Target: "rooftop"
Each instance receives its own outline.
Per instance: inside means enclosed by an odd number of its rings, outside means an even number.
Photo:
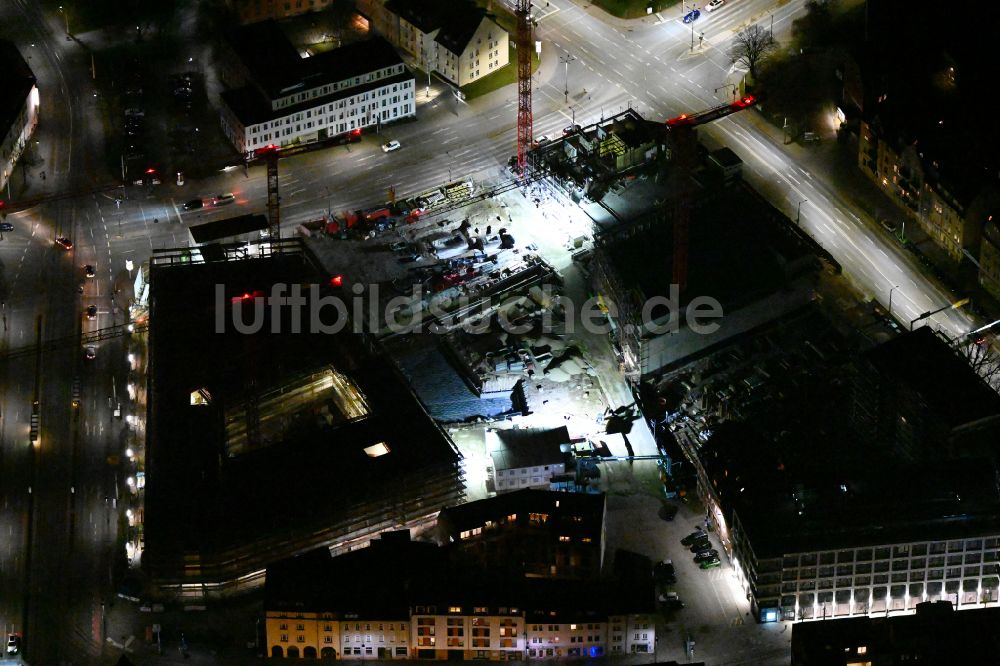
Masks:
[[[496,521],[500,518],[519,513],[524,515],[534,513],[549,515],[555,525],[561,516],[579,516],[583,518],[582,525],[600,530],[604,520],[605,498],[604,494],[572,493],[533,489],[524,489],[485,499],[446,508],[440,514],[439,521],[448,525],[452,531],[459,532],[485,525],[487,521]]]
[[[345,89],[320,97],[313,98],[301,103],[276,109],[272,108],[269,100],[255,87],[250,85],[221,92],[222,99],[245,127],[311,109],[326,103],[330,103],[389,85],[413,79],[413,74],[405,70],[403,73]]]
[[[445,434],[430,419],[395,368],[349,329],[337,334],[292,333],[291,308],[282,308],[280,321],[264,306],[262,332],[244,335],[230,321],[236,302],[263,305],[274,284],[327,284],[328,277],[317,271],[306,254],[286,254],[263,259],[153,267],[151,275],[150,388],[146,563],[172,572],[185,555],[199,555],[204,569],[220,552],[245,549],[236,566],[249,567],[300,538],[316,543],[349,533],[355,526],[350,517],[369,527],[424,515],[461,498],[461,485],[454,475],[457,452]],[[261,443],[247,442],[247,390],[259,404]],[[305,286],[304,327],[308,328],[311,291]],[[311,388],[306,399],[300,395],[305,380]],[[324,323],[331,324],[330,308],[324,309]],[[275,549],[265,555],[261,542]]]
[[[268,230],[268,221],[266,216],[258,214],[249,214],[240,216],[218,220],[189,227],[189,230],[194,241],[198,244],[230,238],[255,231]]]
[[[717,425],[700,454],[727,513],[735,510],[758,558],[843,547],[931,540],[993,532],[1000,528],[1000,496],[995,481],[997,452],[975,443],[976,437],[963,440],[961,446],[945,447],[943,443],[913,450],[913,455],[904,459],[893,445],[860,437],[849,414],[860,389],[850,378],[874,369],[853,359],[797,376],[794,384],[782,388],[780,380],[789,371],[772,371],[778,392],[750,417]],[[927,397],[932,410],[937,400],[955,420],[987,418],[990,409],[1000,410],[1000,400],[969,388],[977,378],[969,367],[952,366],[951,351],[927,330],[898,337],[862,358],[876,358],[884,371],[918,387],[927,382],[935,388]],[[964,399],[979,405],[949,406]]]
[[[16,119],[29,93],[36,82],[35,76],[13,42],[6,40],[0,39],[0,90],[4,91],[0,98],[0,135],[5,135]]]
[[[876,663],[898,663],[899,658],[937,664],[990,664],[995,662],[1000,643],[995,627],[1000,623],[1000,608],[980,608],[952,612],[950,602],[917,604],[917,613],[887,617],[861,617],[825,620],[821,622],[797,622],[792,627],[792,665],[841,666],[849,655],[844,652],[863,646],[868,648],[864,660]]]
[[[883,376],[892,381],[904,384],[922,397],[927,409],[935,412],[953,428],[975,424],[982,421],[1000,419],[1000,396],[994,391],[970,369],[969,364],[938,338],[929,326],[924,326],[910,334],[900,336],[871,350],[867,355],[868,359]]]
[[[334,82],[343,81],[403,62],[389,43],[380,37],[350,44],[309,57],[302,58],[274,20],[240,27],[230,35],[230,44],[249,72],[254,81],[271,100],[297,91],[308,89]]]
[[[493,430],[492,437],[487,436],[487,448],[497,471],[545,465],[561,462],[565,456],[561,449],[561,445],[570,443],[568,429],[564,426],[556,429],[542,429],[538,428]]]
[[[922,6],[911,12],[901,13],[895,3],[882,0],[870,3],[867,18],[871,38],[857,47],[866,81],[866,117],[878,118],[887,132],[887,137],[898,145],[914,145],[921,156],[928,180],[936,182],[964,206],[989,182],[995,183],[1000,169],[1000,130],[993,120],[993,106],[983,102],[983,91],[993,87],[993,71],[976,46],[993,38],[992,28],[983,22],[960,25],[935,20],[932,7]]]
[[[435,40],[439,44],[457,56],[461,56],[485,17],[485,11],[475,7],[472,3],[468,3],[463,6],[463,11],[453,11],[448,15]]]

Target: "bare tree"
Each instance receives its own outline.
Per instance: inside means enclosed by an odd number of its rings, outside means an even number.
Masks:
[[[960,350],[963,357],[967,360],[974,371],[995,389],[1000,390],[1000,355],[993,347],[995,340],[992,335],[967,342]]]
[[[756,78],[761,63],[773,52],[777,49],[777,45],[770,31],[763,28],[757,23],[739,32],[734,39],[730,52],[731,62],[742,66],[749,70],[751,77]]]

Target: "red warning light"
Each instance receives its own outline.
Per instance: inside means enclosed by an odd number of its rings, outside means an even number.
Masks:
[[[330,278],[330,285],[333,287],[341,287],[343,284],[343,276],[338,274]]]

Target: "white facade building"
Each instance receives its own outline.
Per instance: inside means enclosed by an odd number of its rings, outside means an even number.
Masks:
[[[5,40],[0,40],[0,89],[3,93],[0,97],[0,156],[0,189],[6,189],[16,163],[21,156],[38,123],[39,93],[33,73],[13,43]]]
[[[568,444],[570,439],[566,427],[551,430],[529,429],[487,431],[486,436],[487,450],[492,460],[494,484],[497,494],[530,488],[550,489],[558,478],[565,474],[566,455],[561,449],[561,445]]]
[[[322,140],[415,115],[414,78],[389,44],[380,38],[354,44],[309,58],[301,58],[287,43],[260,50],[245,45],[285,39],[273,22],[245,27],[242,32],[251,33],[235,39],[234,48],[239,64],[232,79],[242,84],[222,93],[221,123],[225,133],[238,151],[245,155],[268,145],[285,146]]]

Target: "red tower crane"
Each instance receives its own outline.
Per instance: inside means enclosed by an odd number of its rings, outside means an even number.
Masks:
[[[517,174],[521,176],[525,175],[526,159],[533,140],[533,130],[531,68],[532,62],[531,51],[532,47],[531,4],[530,0],[517,0],[516,9],[517,28],[515,41],[517,53],[518,91],[517,148]]]
[[[688,275],[688,241],[691,211],[693,200],[691,176],[697,157],[695,127],[753,106],[758,101],[754,96],[748,95],[738,100],[694,114],[684,114],[668,120],[666,124],[671,131],[675,153],[675,205],[673,225],[673,251],[672,282],[677,285],[681,295],[686,291]]]

